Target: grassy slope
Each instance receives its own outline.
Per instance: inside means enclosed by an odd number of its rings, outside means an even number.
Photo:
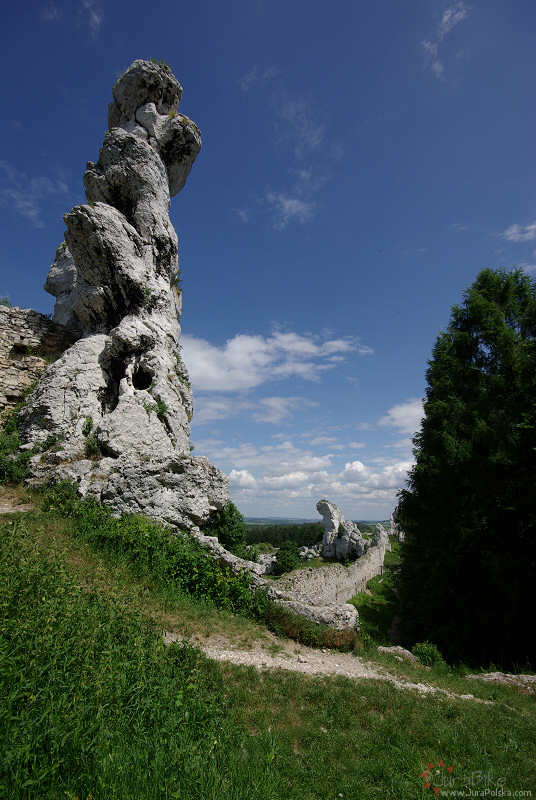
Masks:
[[[400,546],[397,541],[391,540],[392,551],[385,554],[383,575],[372,578],[367,584],[370,594],[361,593],[350,600],[359,612],[362,631],[379,643],[386,645],[390,644],[388,633],[397,610],[397,599],[393,590],[393,576],[400,563]]]
[[[255,798],[284,800],[316,798],[414,798],[422,794],[426,762],[452,764],[455,778],[488,773],[511,791],[535,790],[536,736],[534,697],[509,688],[466,681],[460,673],[444,674],[374,656],[402,676],[495,701],[493,706],[400,690],[387,682],[301,676],[289,672],[257,673],[254,669],[209,663],[194,647],[177,645],[163,647],[161,627],[201,639],[213,631],[244,643],[265,633],[259,624],[170,592],[160,592],[146,579],[137,578],[122,561],[95,551],[88,543],[72,537],[67,520],[37,512],[6,517],[1,525],[0,726],[2,761],[0,796],[14,798],[204,798]]]

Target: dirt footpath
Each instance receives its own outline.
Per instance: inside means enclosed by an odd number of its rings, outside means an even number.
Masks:
[[[252,666],[258,670],[283,669],[311,675],[339,675],[352,679],[368,679],[389,681],[399,688],[418,691],[422,695],[439,693],[455,699],[470,700],[486,704],[493,702],[478,699],[471,694],[458,695],[426,683],[414,683],[402,680],[391,674],[381,666],[373,664],[351,654],[311,648],[287,640],[283,641],[273,636],[272,648],[263,646],[261,642],[255,642],[250,649],[242,649],[219,637],[214,637],[198,644],[205,654],[213,660],[224,661],[239,665]],[[164,636],[166,643],[183,638],[172,632],[165,632]]]

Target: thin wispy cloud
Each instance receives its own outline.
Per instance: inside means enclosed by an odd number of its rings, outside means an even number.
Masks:
[[[262,192],[257,193],[245,207],[233,209],[236,215],[243,223],[252,223],[263,210],[267,214],[271,224],[276,230],[285,230],[291,223],[308,224],[314,219],[319,209],[318,193],[325,184],[333,178],[330,169],[342,156],[342,149],[338,143],[327,142],[327,124],[317,110],[313,98],[304,96],[293,96],[284,88],[280,87],[273,90],[270,99],[271,122],[274,130],[274,145],[283,153],[291,157],[292,162],[281,176],[282,186],[265,186]],[[271,67],[262,73],[255,66],[241,78],[240,85],[244,93],[250,92],[255,84],[263,84],[280,74],[276,67]]]
[[[243,92],[247,93],[255,82],[263,83],[277,76],[280,71],[273,65],[261,71],[255,66],[249,71],[243,75],[239,82],[240,87]]]
[[[264,200],[271,210],[273,226],[278,230],[283,230],[288,226],[290,222],[296,221],[303,225],[313,219],[317,203],[313,200],[307,201],[302,199],[298,196],[292,196],[284,192],[276,192],[267,187],[265,191]]]
[[[511,242],[520,243],[532,241],[536,239],[536,220],[525,226],[521,226],[518,224],[513,224],[501,234],[504,239]]]
[[[303,97],[293,98],[285,91],[276,91],[272,97],[272,106],[274,111],[277,134],[281,142],[293,148],[295,156],[299,160],[306,158],[316,153],[323,148],[327,125],[315,111],[314,104],[311,99]]]
[[[56,7],[53,3],[47,3],[47,4],[41,13],[41,19],[47,22],[58,20],[62,17],[62,11]]]
[[[186,335],[182,336],[184,358],[188,367],[194,390],[213,392],[233,392],[248,391],[268,382],[292,378],[317,381],[323,371],[336,368],[349,353],[360,350],[359,341],[352,337],[336,339],[325,339],[309,334],[288,333],[277,331],[270,336],[238,334],[221,346],[215,346],[202,339]],[[362,354],[367,355],[370,351],[367,347]]]
[[[68,193],[68,187],[63,181],[49,178],[45,176],[31,177],[4,161],[0,161],[0,203],[7,205],[16,213],[28,219],[35,228],[43,228],[44,224],[42,216],[43,208],[46,201],[53,196],[67,197]]]
[[[444,80],[445,67],[442,55],[441,57],[442,46],[446,37],[453,29],[457,25],[469,16],[470,6],[463,2],[459,2],[444,11],[437,30],[437,38],[433,40],[425,40],[421,43],[423,50],[424,62],[425,68],[429,68],[439,80]],[[466,49],[457,53],[456,58],[467,58],[469,54]]]
[[[98,37],[104,17],[104,12],[96,0],[81,0],[80,7],[80,14],[82,18],[88,24],[92,38],[95,39]]]
[[[447,34],[460,22],[468,16],[470,7],[462,2],[460,2],[445,11],[441,20],[438,31],[439,40],[442,41]]]
[[[255,65],[250,71],[243,75],[240,81],[240,87],[243,92],[247,92],[251,88],[252,84],[258,80],[258,70]]]
[[[314,446],[326,446],[332,449],[342,449],[345,447],[340,444],[339,440],[335,437],[322,435],[317,435],[310,439],[309,445]]]
[[[230,397],[219,394],[202,395],[196,396],[195,407],[195,425],[211,424],[220,420],[230,419],[238,417],[249,419],[257,423],[265,423],[280,425],[290,421],[298,410],[313,406],[313,402],[301,397],[290,397],[276,396],[261,398]]]

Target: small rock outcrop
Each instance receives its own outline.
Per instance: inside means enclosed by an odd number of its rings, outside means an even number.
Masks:
[[[324,499],[319,501],[316,506],[317,510],[323,517],[322,522],[324,527],[323,548],[323,555],[327,558],[335,558],[340,561],[353,560],[361,557],[365,552],[366,544],[356,524],[346,520],[337,506]]]
[[[77,480],[82,494],[91,493],[118,512],[142,512],[187,528],[205,521],[213,510],[224,507],[228,499],[228,478],[205,459],[190,456],[189,423],[194,409],[187,369],[180,357],[180,319],[182,307],[177,236],[169,218],[170,197],[181,191],[201,146],[201,135],[194,123],[178,111],[182,88],[166,64],[136,60],[115,84],[108,115],[109,128],[96,162],[88,162],[84,180],[88,204],[76,206],[64,218],[67,230],[44,287],[57,298],[53,319],[80,337],[44,374],[20,416],[21,439],[26,447],[42,444],[53,431],[62,445],[31,460],[34,484],[64,477]]]
[[[366,590],[367,581],[383,572],[385,552],[391,548],[387,531],[378,523],[371,539],[364,539],[355,523],[347,521],[337,506],[326,500],[320,500],[317,504],[317,510],[322,514],[325,533],[322,545],[322,555],[327,558],[334,558],[347,564],[331,564],[318,568],[306,567],[283,576],[270,591],[270,596],[290,609],[302,614],[313,620],[339,629],[356,627],[358,623],[358,613],[354,606],[345,601]],[[315,555],[319,548],[315,545],[311,550]],[[307,557],[308,553],[303,553],[301,557]]]
[[[396,537],[400,543],[405,540],[405,535],[398,520],[396,508],[395,511],[391,514],[390,519],[390,536]]]
[[[401,661],[407,660],[416,663],[420,663],[419,658],[414,655],[406,649],[398,645],[393,646],[378,646],[377,648],[378,652],[390,654],[396,658]]]
[[[370,541],[369,546],[384,546],[386,551],[391,551],[391,544],[389,539],[389,535],[387,531],[381,523],[377,523],[374,533]]]

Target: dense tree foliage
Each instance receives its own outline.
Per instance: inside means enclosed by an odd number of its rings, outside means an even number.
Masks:
[[[275,574],[281,574],[289,572],[301,565],[301,560],[299,554],[299,547],[297,543],[292,540],[285,540],[277,551],[276,557],[277,559],[274,571]]]
[[[229,500],[223,509],[212,514],[209,520],[203,527],[203,534],[211,536],[216,536],[221,544],[227,549],[233,552],[239,551],[241,556],[245,544],[246,526],[243,516],[234,504]]]
[[[322,540],[324,532],[323,526],[321,522],[310,522],[312,523],[290,524],[274,524],[249,526],[247,529],[246,538],[247,544],[269,543],[276,547],[280,547],[285,541],[293,541],[299,546],[306,546],[310,547]]]
[[[450,324],[438,337],[427,372],[427,388],[422,429],[414,439],[416,462],[405,490],[401,492],[398,515],[406,535],[399,586],[403,607],[403,631],[408,644],[428,638],[449,658],[484,664],[493,662],[510,666],[536,665],[536,640],[534,622],[536,593],[536,283],[520,270],[510,272],[483,270],[464,295],[464,303],[453,308]]]

